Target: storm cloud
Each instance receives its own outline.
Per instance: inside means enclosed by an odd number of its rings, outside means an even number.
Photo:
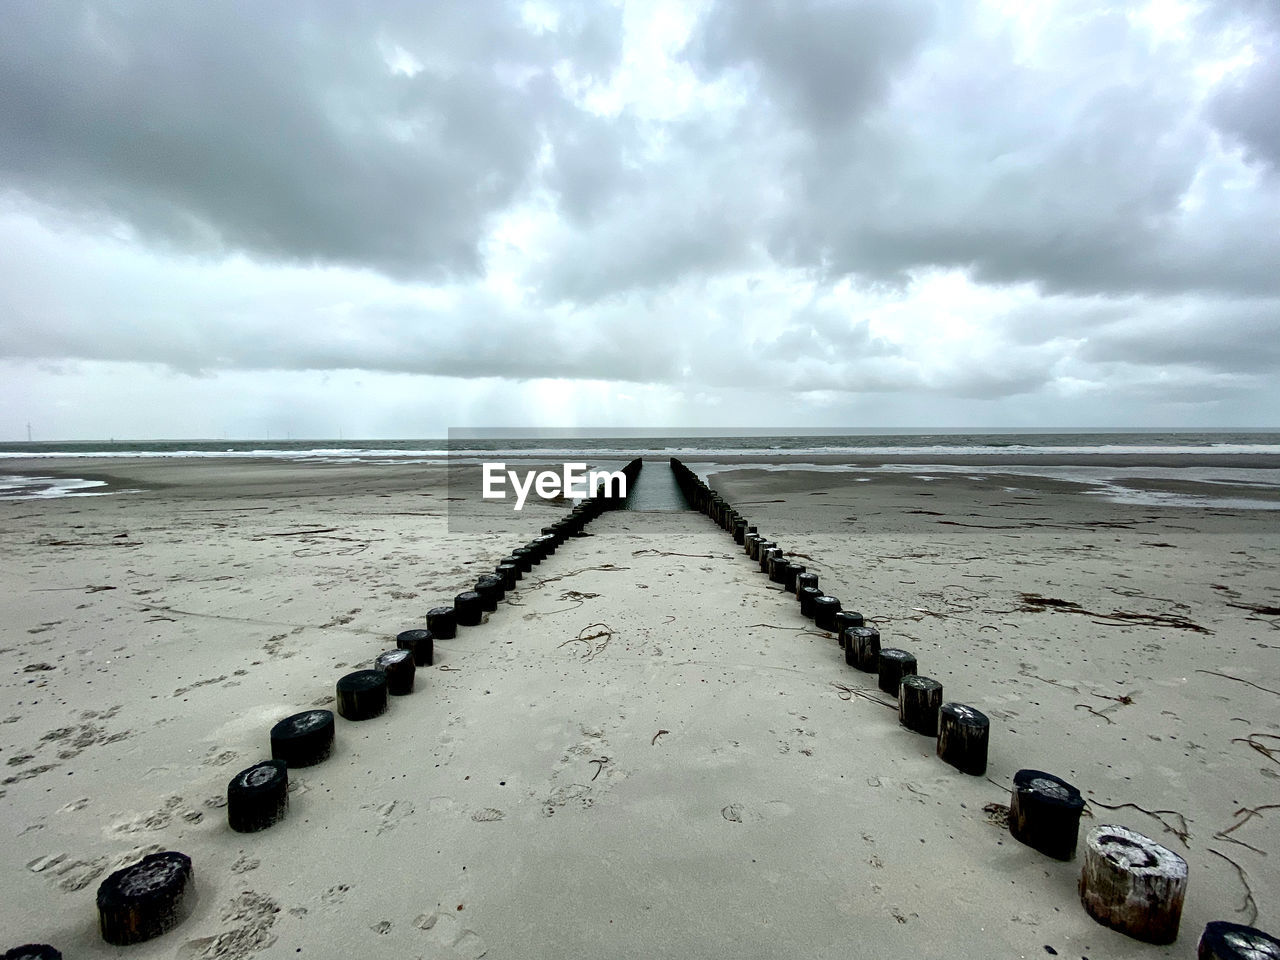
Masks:
[[[142,400],[171,412],[136,421],[138,431],[183,432],[217,420],[239,434],[262,428],[283,404],[296,431],[324,433],[341,412],[351,432],[412,433],[483,421],[709,424],[948,425],[1272,425],[1280,366],[1280,13],[1262,0],[1011,5],[993,0],[794,0],[765,2],[413,2],[175,5],[50,1],[11,4],[0,37],[0,349],[5,374],[0,432],[16,437],[29,419],[69,436],[127,421]],[[313,421],[281,395],[284,382],[299,396],[337,396]],[[438,412],[430,422],[408,413],[405,396]],[[89,385],[100,397],[92,416],[77,407]],[[193,421],[179,395],[214,410]]]

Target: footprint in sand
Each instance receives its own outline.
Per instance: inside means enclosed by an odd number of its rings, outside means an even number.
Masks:
[[[223,907],[220,918],[224,924],[232,924],[230,928],[214,936],[186,941],[178,950],[179,960],[242,960],[275,944],[277,937],[272,931],[281,907],[274,901],[251,890],[247,890],[240,893]]]
[[[209,750],[205,757],[201,761],[202,766],[224,766],[236,760],[239,756],[238,752],[231,750],[221,750],[215,746]]]
[[[548,817],[567,806],[589,809],[597,797],[607,794],[613,782],[628,775],[607,754],[608,742],[601,728],[583,724],[578,727],[583,739],[567,748],[562,755],[550,777],[553,788],[543,802],[542,813]],[[573,777],[574,782],[554,784]],[[584,776],[587,770],[591,771],[591,777]]]
[[[420,915],[414,920],[414,925],[429,934],[431,940],[449,952],[442,956],[450,958],[465,958],[465,960],[478,960],[487,953],[487,946],[481,937],[472,930],[465,928],[454,912],[438,910]]]
[[[377,804],[365,804],[361,806],[361,810],[373,810],[376,815],[378,824],[376,833],[381,834],[392,829],[403,820],[411,816],[416,811],[412,802],[407,800],[390,800]]]
[[[591,787],[585,784],[575,783],[555,788],[544,802],[542,812],[545,817],[553,816],[558,810],[570,805],[583,809],[587,809],[594,805],[594,799],[591,795]]]
[[[203,818],[203,813],[186,805],[181,796],[169,795],[159,809],[138,815],[130,819],[117,823],[112,829],[114,833],[128,834],[161,830],[169,826],[176,818],[191,824],[199,823]]]
[[[338,884],[330,888],[320,895],[320,899],[327,904],[338,904],[342,903],[350,889],[350,886],[346,884]]]
[[[721,815],[727,821],[733,823],[747,823],[760,822],[789,816],[792,812],[792,808],[787,804],[781,801],[758,801],[750,803],[738,802],[732,803],[722,808]]]
[[[107,855],[86,860],[71,859],[64,853],[43,856],[30,861],[26,866],[31,872],[45,874],[64,892],[74,892],[84,889],[109,870],[119,869],[137,862],[148,854],[158,852],[163,848],[156,843],[134,848],[112,860]]]

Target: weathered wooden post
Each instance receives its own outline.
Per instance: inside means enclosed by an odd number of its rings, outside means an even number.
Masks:
[[[762,573],[768,573],[770,569],[770,565],[776,558],[781,560],[783,552],[782,548],[774,546],[764,548],[761,553],[759,565]]]
[[[1198,943],[1196,960],[1280,960],[1280,940],[1256,928],[1227,921],[1212,921],[1207,924]]]
[[[785,580],[787,571],[791,565],[789,561],[779,553],[772,555],[768,563],[768,575],[771,582],[782,584]]]
[[[987,765],[990,722],[985,714],[967,705],[958,703],[946,703],[941,706],[937,753],[940,759],[967,774],[978,776],[985,774]]]
[[[1089,915],[1102,924],[1141,941],[1160,945],[1172,943],[1177,937],[1188,878],[1187,864],[1181,857],[1146,836],[1121,826],[1101,824],[1087,833],[1079,890],[1082,903]]]
[[[260,831],[277,823],[286,816],[288,804],[288,786],[287,765],[282,760],[267,760],[254,765],[240,772],[229,782],[226,795],[228,823],[233,831],[245,833]]]
[[[0,960],[63,960],[63,953],[49,944],[25,944],[18,947],[13,948],[0,955]]]
[[[97,889],[100,935],[109,944],[121,946],[143,942],[165,933],[180,922],[183,904],[192,886],[193,875],[192,862],[188,856],[174,851],[164,851],[145,856],[139,863],[111,873]]]
[[[1085,804],[1078,789],[1060,778],[1044,772],[1030,769],[1023,769],[1015,773],[1010,805],[1009,826],[1011,834],[1019,841],[1053,858],[1068,861],[1074,857],[1078,838],[1078,824]]]
[[[934,737],[938,736],[939,714],[942,702],[943,689],[942,684],[933,679],[915,674],[909,674],[901,678],[898,696],[899,700],[899,716],[900,724],[910,730],[923,735]]]
[[[463,592],[455,597],[454,610],[456,624],[460,626],[475,626],[480,624],[484,613],[482,599],[479,593],[473,590]]]
[[[307,767],[320,763],[330,756],[333,748],[335,726],[334,715],[330,710],[317,709],[303,712],[289,716],[275,724],[270,731],[270,745],[272,758],[283,761],[291,768]]]
[[[415,666],[431,666],[433,662],[433,650],[434,638],[431,630],[417,629],[400,632],[396,638],[397,648],[409,651],[412,655]]]
[[[803,574],[806,570],[805,566],[793,562],[788,565],[782,584],[784,591],[794,595],[796,591],[796,582],[799,575]]]
[[[798,594],[801,614],[809,619],[813,619],[815,612],[815,601],[823,595],[822,591],[816,587],[803,587],[798,590]]]
[[[347,720],[358,721],[369,719],[379,716],[386,710],[388,693],[386,676],[382,671],[369,669],[352,672],[339,679],[336,686],[337,712]]]
[[[405,649],[398,649],[380,653],[374,660],[374,668],[383,673],[386,679],[386,689],[388,694],[395,696],[404,696],[412,693],[414,686],[416,667],[414,653]]]
[[[495,574],[501,581],[504,592],[514,590],[517,582],[522,576],[518,566],[514,563],[502,562],[495,567]]]
[[[846,639],[845,632],[851,628],[864,626],[864,619],[860,612],[841,610],[834,615],[834,625],[833,630],[837,635],[837,639],[841,647],[845,646]]]
[[[897,697],[902,677],[917,673],[917,662],[915,656],[899,648],[886,648],[880,650],[878,664],[878,685],[882,691]]]
[[[878,629],[863,626],[848,628],[843,632],[846,664],[866,672],[878,672],[879,668],[880,642],[881,638]]]
[[[835,632],[837,628],[835,618],[841,610],[841,602],[838,598],[825,594],[820,597],[816,597],[813,602],[815,627],[820,630],[831,632]]]
[[[480,596],[482,608],[488,612],[496,611],[498,602],[502,599],[505,593],[501,579],[495,575],[485,575],[478,578],[473,589]]]
[[[435,639],[453,639],[456,635],[456,628],[457,624],[455,608],[447,606],[431,608],[426,615],[427,628]]]

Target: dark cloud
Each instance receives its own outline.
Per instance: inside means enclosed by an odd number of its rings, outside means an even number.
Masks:
[[[53,0],[7,6],[0,45],[0,357],[155,364],[180,373],[355,370],[520,383],[541,378],[648,385],[717,403],[741,390],[764,399],[741,410],[779,410],[780,397],[830,398],[894,397],[926,417],[929,396],[1021,418],[1034,400],[1051,413],[1062,398],[1130,397],[1135,416],[1164,397],[1244,397],[1280,367],[1274,332],[1280,295],[1280,7],[1269,0],[1222,0],[1186,6],[1180,23],[1154,25],[1144,7],[1101,2],[1038,4],[1005,12],[973,0],[770,0],[693,5],[562,0],[426,4],[411,0],[166,5]]]
[[[934,21],[934,5],[922,0],[856,0],[850,3],[833,0],[769,0],[748,4],[720,0],[708,14],[689,47],[690,58],[711,72],[737,68],[748,73],[762,94],[772,99],[782,112],[798,117],[819,131],[838,128],[858,118],[864,109],[882,99],[894,74],[901,70],[929,33]]]
[[[1226,304],[1200,301],[1163,305],[1159,311],[1138,305],[1129,316],[1114,320],[1089,334],[1080,352],[1081,360],[1103,362],[1120,361],[1151,366],[1186,366],[1214,373],[1263,374],[1280,369],[1280,339],[1275,335],[1280,326],[1280,303],[1279,299]]]
[[[365,265],[405,278],[481,272],[477,247],[489,217],[505,208],[522,190],[539,151],[541,118],[567,108],[550,71],[566,57],[588,75],[608,72],[618,53],[618,13],[610,6],[581,3],[565,12],[562,31],[538,34],[520,23],[513,7],[496,3],[457,5],[386,3],[373,8],[348,3],[155,5],[51,2],[10,7],[0,44],[0,170],[10,187],[57,205],[127,222],[153,241],[191,250],[245,250],[260,257]],[[392,70],[389,60],[422,67],[412,76]]]
[[[793,201],[769,233],[770,248],[783,261],[817,268],[830,277],[848,275],[901,282],[910,270],[942,266],[969,270],[976,280],[997,283],[1033,282],[1048,291],[1117,294],[1214,290],[1255,294],[1280,292],[1280,210],[1273,193],[1263,205],[1232,209],[1226,189],[1202,177],[1214,134],[1198,117],[1193,62],[1174,60],[1120,10],[1104,8],[1067,18],[1053,31],[1051,52],[1038,64],[1015,57],[1009,37],[962,22],[946,33],[926,34],[930,19],[909,5],[898,9],[905,21],[895,30],[866,31],[862,41],[882,44],[878,56],[865,56],[866,71],[833,83],[824,51],[831,38],[845,36],[853,10],[879,14],[878,5],[810,4],[785,30],[772,23],[771,44],[740,42],[733,54],[703,63],[749,63],[764,90],[823,91],[829,98],[799,108],[771,103],[777,125],[806,134],[786,173],[794,188]],[[1275,129],[1268,79],[1238,107],[1259,144]],[[708,33],[737,37],[742,6],[715,7]],[[1185,205],[1197,190],[1208,191],[1206,211]],[[1256,68],[1273,78],[1277,57]]]
[[[1230,22],[1237,29],[1247,31],[1253,46],[1253,60],[1242,73],[1218,91],[1211,102],[1211,116],[1225,134],[1243,146],[1251,159],[1266,166],[1274,176],[1280,169],[1280,97],[1280,4],[1245,1],[1228,7],[1235,15]]]

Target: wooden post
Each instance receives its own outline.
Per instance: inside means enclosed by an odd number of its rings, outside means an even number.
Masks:
[[[434,637],[430,630],[412,629],[397,634],[397,648],[411,652],[415,666],[431,666],[433,662],[433,645]]]
[[[865,672],[877,672],[879,668],[880,642],[880,634],[874,627],[859,627],[847,628],[844,632],[845,659],[847,664]]]
[[[763,549],[760,557],[760,569],[762,573],[768,573],[770,569],[770,565],[774,558],[781,558],[783,552],[782,548],[775,546],[771,546]]]
[[[1188,870],[1186,862],[1178,855],[1146,836],[1121,826],[1099,825],[1087,833],[1079,890],[1082,903],[1089,915],[1102,924],[1143,942],[1162,945],[1173,943],[1177,936],[1187,884]]]
[[[288,780],[286,763],[279,760],[267,760],[254,765],[240,772],[229,782],[227,790],[227,808],[228,824],[233,831],[244,833],[257,832],[278,823],[286,815],[288,806]]]
[[[896,697],[899,692],[900,683],[903,677],[917,673],[917,662],[915,657],[906,651],[898,648],[886,648],[880,650],[878,665],[878,685],[881,690]]]
[[[167,851],[147,855],[138,864],[111,873],[97,889],[100,933],[106,943],[121,946],[142,942],[163,934],[178,924],[183,903],[192,885],[193,872],[191,859],[182,853]]]
[[[768,563],[768,574],[771,582],[782,584],[785,580],[787,570],[790,566],[790,562],[783,557],[780,551],[776,554],[772,555]]]
[[[442,606],[430,609],[427,614],[427,628],[434,638],[445,639],[453,639],[456,635],[456,615],[453,607]]]
[[[63,955],[60,951],[48,944],[26,944],[10,949],[0,956],[0,960],[63,960]]]
[[[832,596],[824,595],[813,599],[813,603],[815,627],[820,630],[833,632],[837,629],[835,619],[836,614],[841,611],[841,600]]]
[[[1198,943],[1196,960],[1280,960],[1280,940],[1256,928],[1227,921],[1212,921],[1207,924]]]
[[[381,715],[387,709],[387,681],[385,673],[378,670],[360,670],[343,676],[336,684],[337,712],[346,719],[356,721],[370,719]]]
[[[475,591],[467,591],[455,596],[454,606],[455,620],[458,626],[475,626],[480,624],[483,616],[483,603],[479,593]]]
[[[501,581],[504,591],[514,590],[516,586],[516,582],[521,578],[521,574],[517,565],[513,563],[503,562],[497,565],[495,569],[495,574]]]
[[[899,722],[908,729],[923,735],[934,737],[938,736],[939,712],[941,707],[943,690],[942,684],[933,679],[915,674],[910,674],[901,678],[899,692]]]
[[[416,670],[415,655],[410,650],[398,649],[380,653],[375,659],[374,668],[385,675],[387,693],[394,696],[401,696],[411,694],[413,690]]]
[[[1056,776],[1038,770],[1024,769],[1015,773],[1010,806],[1009,821],[1010,832],[1016,839],[1053,858],[1068,861],[1074,857],[1078,838],[1078,824],[1085,804],[1078,789]]]
[[[803,574],[806,570],[805,566],[793,562],[788,565],[782,585],[785,591],[792,594],[796,593],[796,581],[799,575]]]
[[[505,592],[500,578],[494,575],[485,575],[478,578],[473,589],[480,597],[482,606],[485,611],[492,612],[496,611],[498,601],[502,599]]]
[[[270,742],[272,758],[283,761],[291,768],[308,767],[319,763],[331,756],[334,740],[334,714],[328,710],[319,709],[306,711],[289,716],[275,724],[270,731]]]
[[[853,611],[842,610],[834,614],[834,631],[837,635],[837,639],[842,648],[846,645],[845,631],[851,628],[865,626],[863,615]]]
[[[822,591],[816,587],[803,587],[798,590],[798,594],[800,603],[800,611],[803,616],[812,619],[815,613],[814,602],[819,597],[823,595]]]
[[[941,706],[937,754],[943,761],[955,767],[964,773],[976,776],[984,775],[987,767],[990,722],[987,716],[974,708],[960,703],[946,703]]]

